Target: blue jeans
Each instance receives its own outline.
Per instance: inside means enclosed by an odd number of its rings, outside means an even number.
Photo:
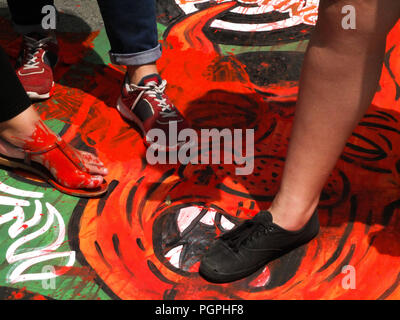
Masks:
[[[111,61],[116,64],[125,65],[141,65],[156,62],[161,56],[161,47],[158,41],[157,25],[156,20],[156,5],[155,0],[98,0],[98,4],[104,21],[105,27],[111,47],[110,54]],[[16,31],[24,34],[43,31],[41,27],[41,22],[44,16],[41,12],[43,6],[48,5],[53,5],[53,1],[45,0],[33,0],[29,1],[13,0],[8,0],[8,4]]]

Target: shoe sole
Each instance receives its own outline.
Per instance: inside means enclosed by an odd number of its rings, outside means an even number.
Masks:
[[[236,274],[223,275],[221,274],[216,275],[215,270],[209,267],[204,265],[204,263],[200,265],[199,271],[199,275],[206,280],[211,283],[215,283],[219,284],[224,283],[229,283],[237,281],[245,278],[255,273],[269,263],[271,261],[267,261],[264,263],[260,264],[253,268]]]
[[[49,173],[44,172],[41,165],[34,163],[30,165],[24,164],[23,160],[17,159],[13,159],[0,155],[0,165],[9,168],[15,169],[19,169],[24,171],[35,175],[39,178],[48,183],[55,188],[61,192],[69,195],[78,197],[89,198],[98,197],[104,195],[108,190],[108,183],[104,180],[101,186],[95,189],[74,189],[65,187],[61,185],[52,178]]]
[[[117,102],[116,107],[116,108],[123,117],[128,120],[133,122],[138,126],[141,131],[143,136],[144,136],[143,141],[147,148],[148,147],[153,146],[157,147],[158,150],[167,152],[172,151],[177,151],[182,144],[178,144],[174,146],[167,146],[159,145],[156,143],[149,143],[146,138],[146,133],[141,121],[123,102],[120,96]]]
[[[50,98],[53,94],[54,92],[55,84],[53,81],[52,86],[52,87],[49,92],[42,94],[40,94],[36,92],[28,91],[26,92],[30,99],[35,101],[38,100],[42,100]]]

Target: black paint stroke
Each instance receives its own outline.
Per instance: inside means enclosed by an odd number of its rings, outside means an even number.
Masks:
[[[352,257],[353,257],[356,246],[355,244],[352,244],[346,256],[336,269],[332,272],[333,273],[324,280],[329,282],[331,281],[337,276],[340,274],[342,274],[342,271],[343,267],[349,265]]]
[[[397,123],[398,121],[394,116],[389,113],[379,110],[380,111],[375,111],[378,113],[387,117],[388,118],[389,118],[395,122]]]
[[[275,196],[260,195],[250,194],[245,193],[231,188],[222,183],[216,185],[216,188],[221,190],[229,194],[238,196],[239,197],[256,201],[267,202],[271,202],[274,198]]]
[[[341,171],[339,171],[339,174],[342,179],[343,186],[342,193],[339,199],[336,203],[325,205],[323,204],[319,204],[318,208],[321,209],[332,209],[337,207],[343,204],[348,199],[350,192],[351,187],[350,186],[350,182],[346,175]]]
[[[350,210],[349,221],[341,238],[337,247],[335,251],[332,255],[327,261],[317,272],[321,272],[325,270],[336,261],[339,257],[353,228],[354,222],[356,217],[358,204],[357,203],[357,198],[356,196],[352,196],[350,200],[351,206]]]
[[[105,257],[101,248],[101,247],[97,241],[95,241],[94,244],[96,251],[105,265],[110,269],[112,269],[112,267],[105,258]]]
[[[178,290],[174,289],[167,289],[166,291],[165,289],[163,296],[163,300],[175,300],[176,295],[178,294]]]
[[[113,234],[112,237],[112,241],[114,250],[116,254],[120,259],[121,257],[121,252],[120,254],[119,243],[120,245],[119,239],[117,234]]]
[[[132,219],[133,201],[137,190],[144,178],[144,176],[142,176],[135,184],[130,191],[127,198],[126,205],[126,217],[128,222],[131,227],[132,225]]]
[[[399,199],[395,201],[386,206],[385,207],[383,211],[381,224],[386,227],[387,226],[388,226],[393,215],[396,209],[398,209],[400,206],[400,199]]]
[[[385,54],[384,64],[388,71],[390,76],[394,82],[396,89],[396,101],[399,100],[400,96],[400,87],[396,80],[396,78],[392,70],[391,71],[390,60],[392,53],[396,47],[396,45],[395,45]]]
[[[388,169],[380,168],[364,164],[364,163],[357,162],[356,160],[346,156],[345,154],[341,155],[340,159],[348,163],[356,165],[363,169],[374,172],[384,174],[392,174],[392,170]]]
[[[81,218],[89,200],[88,198],[81,198],[78,203],[75,207],[71,215],[68,225],[67,233],[68,235],[69,244],[72,250],[76,252],[76,258],[77,262],[83,266],[87,266],[91,268],[96,274],[94,281],[111,299],[116,300],[121,300],[108,286],[99,276],[95,270],[88,262],[82,252],[80,248],[80,243],[79,234],[81,226],[80,223]],[[98,252],[100,257],[108,268],[111,269],[111,265],[106,261],[104,257],[101,249],[99,245],[95,242],[95,246],[96,250],[100,249]]]
[[[351,142],[346,143],[346,146],[351,149],[357,152],[359,152],[366,155],[373,155],[376,157],[370,158],[362,155],[350,153],[351,152],[345,152],[345,154],[356,158],[359,158],[365,161],[378,161],[386,158],[387,156],[386,152],[377,144],[371,140],[359,134],[355,133],[352,134],[352,135],[374,147],[374,149],[367,149],[357,145],[350,143]]]
[[[147,263],[148,267],[153,274],[161,281],[168,284],[174,285],[178,284],[177,283],[171,280],[170,280],[163,275],[158,269],[154,263],[149,260],[147,260]]]
[[[98,218],[102,213],[106,204],[106,202],[109,198],[112,193],[118,185],[119,183],[120,182],[116,180],[112,180],[109,184],[108,190],[106,194],[102,197],[100,199],[98,203],[97,210],[97,214]]]
[[[272,134],[272,133],[275,129],[277,125],[277,121],[274,117],[274,119],[272,119],[272,123],[269,129],[259,138],[258,137],[257,141],[254,143],[257,144],[264,140]]]
[[[143,229],[143,225],[142,216],[144,211],[144,207],[146,203],[151,197],[156,190],[161,186],[163,182],[175,173],[175,169],[173,168],[163,174],[159,181],[154,183],[151,185],[149,187],[146,194],[143,198],[140,203],[137,211],[139,223],[142,229]]]
[[[382,295],[377,298],[377,300],[383,300],[389,297],[396,289],[399,285],[400,281],[400,272],[399,272],[395,281]]]
[[[136,241],[137,244],[140,249],[140,250],[145,251],[145,248],[141,239],[139,238],[137,238]]]

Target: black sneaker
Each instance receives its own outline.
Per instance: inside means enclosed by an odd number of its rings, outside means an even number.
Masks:
[[[291,251],[307,243],[317,236],[319,229],[319,222],[317,210],[313,215],[305,226],[300,231],[288,231],[273,223],[272,215],[267,211],[260,211],[256,216],[223,235],[211,246],[202,259],[199,270],[200,275],[209,282],[218,283],[225,283],[235,281],[246,277],[254,273],[271,261],[278,258]]]

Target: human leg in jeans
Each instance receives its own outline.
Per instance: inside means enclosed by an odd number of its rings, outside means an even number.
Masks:
[[[107,34],[111,45],[110,55],[112,63],[127,66],[127,70],[121,96],[117,104],[118,109],[124,117],[136,123],[141,129],[144,136],[148,133],[150,129],[156,128],[164,131],[168,138],[169,123],[176,122],[178,132],[188,126],[184,118],[165,93],[166,81],[160,78],[155,62],[161,57],[161,49],[158,39],[156,16],[156,5],[155,0],[120,0],[116,1],[98,0],[99,7],[104,21]],[[176,147],[176,145],[168,145],[167,147]]]
[[[0,68],[2,76],[0,80],[0,105],[1,109],[0,118],[0,164],[10,167],[24,169],[36,174],[39,174],[59,190],[72,195],[87,196],[97,196],[104,193],[108,188],[102,177],[107,174],[107,170],[101,162],[95,155],[77,150],[70,146],[48,128],[41,120],[35,109],[31,106],[31,102],[11,65],[5,52],[0,46]]]
[[[23,0],[7,0],[12,19],[14,28],[17,32],[23,35],[23,39],[21,48],[16,67],[16,72],[29,97],[33,100],[38,100],[48,98],[52,95],[54,85],[53,74],[53,70],[58,60],[58,45],[54,34],[54,30],[44,30],[42,27],[42,21],[46,14],[42,14],[42,8],[48,5],[54,6],[54,1],[48,0],[22,1]]]
[[[335,165],[349,137],[371,103],[379,83],[386,47],[386,36],[400,16],[400,2],[396,0],[321,0],[318,21],[305,57],[300,84],[300,89],[293,128],[280,189],[268,211],[260,213],[246,223],[216,242],[202,260],[200,271],[206,279],[215,282],[227,282],[236,280],[249,275],[270,261],[295,248],[311,240],[318,232],[319,225],[316,209],[322,189]],[[357,27],[354,31],[342,29],[342,8],[349,4],[354,6],[357,14]]]

